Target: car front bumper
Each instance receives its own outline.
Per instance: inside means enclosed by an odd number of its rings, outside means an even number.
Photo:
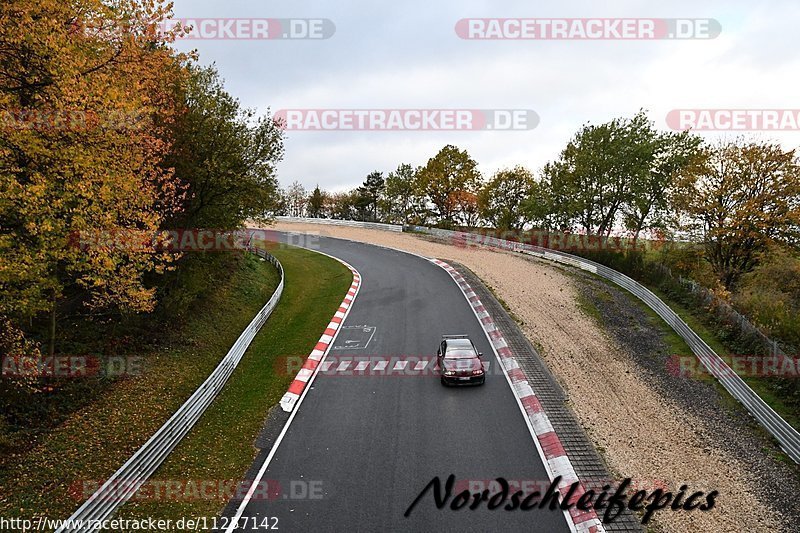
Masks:
[[[485,373],[480,375],[460,376],[442,376],[442,382],[448,385],[482,385],[485,381]]]

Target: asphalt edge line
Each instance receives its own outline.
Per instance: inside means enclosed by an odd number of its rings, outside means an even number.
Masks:
[[[525,420],[538,452],[551,481],[558,475],[563,476],[559,488],[563,496],[563,490],[576,482],[581,483],[572,496],[579,499],[585,492],[585,488],[575,472],[560,440],[522,370],[516,361],[502,334],[470,285],[456,269],[447,263],[438,259],[428,260],[446,271],[458,286],[471,308],[482,328],[516,400],[518,406]],[[594,510],[582,511],[573,506],[567,511],[563,511],[571,530],[577,533],[604,533],[605,529]]]
[[[317,370],[329,351],[350,309],[361,284],[361,275],[357,270],[347,263],[337,258],[327,255],[348,267],[353,275],[353,280],[345,297],[312,351],[295,377],[289,388],[280,401],[281,408],[286,412],[291,412],[306,388],[316,374]]]
[[[230,533],[237,529],[237,524],[253,495],[285,435],[299,410],[300,405],[309,391],[322,363],[327,356],[338,334],[341,330],[341,325],[345,320],[360,289],[362,278],[361,273],[345,261],[320,251],[304,248],[310,251],[326,256],[339,262],[349,269],[353,275],[353,279],[347,293],[331,321],[315,347],[280,402],[281,408],[286,412],[286,406],[291,404],[290,415],[259,470],[224,533]],[[309,360],[313,360],[314,368],[305,381],[297,379],[302,374],[307,375],[306,366]],[[292,392],[292,388],[298,380],[303,385],[299,392]],[[319,348],[322,344],[326,345],[324,349]],[[337,323],[333,319],[340,319]],[[330,327],[335,324],[334,328]]]
[[[372,243],[329,235],[323,235],[319,232],[274,230],[282,233],[298,235],[313,235],[381,248],[415,256],[442,268],[456,283],[482,327],[505,378],[510,387],[545,468],[552,481],[556,477],[553,472],[557,470],[562,477],[559,489],[569,486],[577,480],[580,484],[574,495],[580,497],[585,491],[585,487],[579,479],[550,422],[521,369],[512,355],[504,358],[512,368],[520,372],[514,376],[521,375],[524,379],[518,381],[523,391],[518,390],[509,374],[504,360],[500,355],[493,339],[479,315],[461,283],[471,291],[476,301],[481,302],[468,283],[455,268],[444,261],[391,246]],[[572,507],[569,511],[564,511],[567,524],[574,533],[606,533],[605,527],[598,518],[595,511],[583,512]],[[554,444],[555,448],[547,449],[560,450],[563,455],[556,457],[557,461],[553,464],[546,456],[534,427],[534,420],[545,422],[541,429],[548,429],[552,436],[545,444]],[[487,317],[497,333],[497,337],[506,345],[504,352],[511,353],[500,330],[496,327],[488,312],[484,309]],[[521,392],[528,390],[532,392],[523,398],[530,398],[531,415],[523,403]],[[577,521],[573,519],[572,512],[584,519]],[[340,259],[333,257],[343,263]]]

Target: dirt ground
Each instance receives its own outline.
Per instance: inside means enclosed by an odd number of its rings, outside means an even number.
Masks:
[[[272,228],[288,231],[312,233],[389,246],[427,256],[458,261],[476,273],[507,305],[532,343],[538,347],[547,365],[568,394],[571,407],[613,472],[621,477],[629,477],[644,485],[665,484],[675,490],[684,483],[691,490],[720,491],[716,507],[709,512],[660,510],[651,522],[654,529],[673,532],[718,531],[792,531],[795,517],[786,517],[760,501],[753,488],[763,483],[776,483],[781,480],[756,479],[746,467],[718,446],[708,446],[714,440],[703,421],[648,383],[627,355],[594,320],[581,311],[578,302],[577,280],[544,261],[535,261],[508,253],[480,248],[465,248],[431,241],[414,235],[356,228],[280,222]]]

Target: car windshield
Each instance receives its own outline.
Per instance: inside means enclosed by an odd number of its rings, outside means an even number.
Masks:
[[[447,350],[445,357],[447,359],[468,359],[473,358],[477,355],[474,350],[470,348],[451,348]]]

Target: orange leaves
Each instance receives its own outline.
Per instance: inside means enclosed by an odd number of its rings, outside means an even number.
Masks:
[[[762,254],[773,244],[797,245],[800,240],[800,168],[794,151],[785,151],[778,145],[766,142],[750,142],[741,139],[723,143],[707,149],[705,161],[682,180],[675,196],[676,205],[689,219],[702,235],[706,248],[706,257],[727,289],[733,287],[742,275],[750,271],[760,262]]]
[[[169,260],[162,255],[133,254],[120,249],[94,250],[90,254],[69,245],[69,235],[96,227],[111,231],[123,227],[155,232],[164,220],[178,209],[182,190],[163,163],[171,143],[166,126],[181,112],[174,88],[181,83],[183,58],[168,48],[147,28],[170,13],[161,2],[126,0],[112,4],[98,0],[17,0],[0,4],[0,198],[0,315],[27,318],[52,307],[52,295],[79,287],[88,292],[84,300],[95,307],[112,307],[136,312],[153,309],[153,291],[142,286],[142,276],[149,271],[163,271]]]

